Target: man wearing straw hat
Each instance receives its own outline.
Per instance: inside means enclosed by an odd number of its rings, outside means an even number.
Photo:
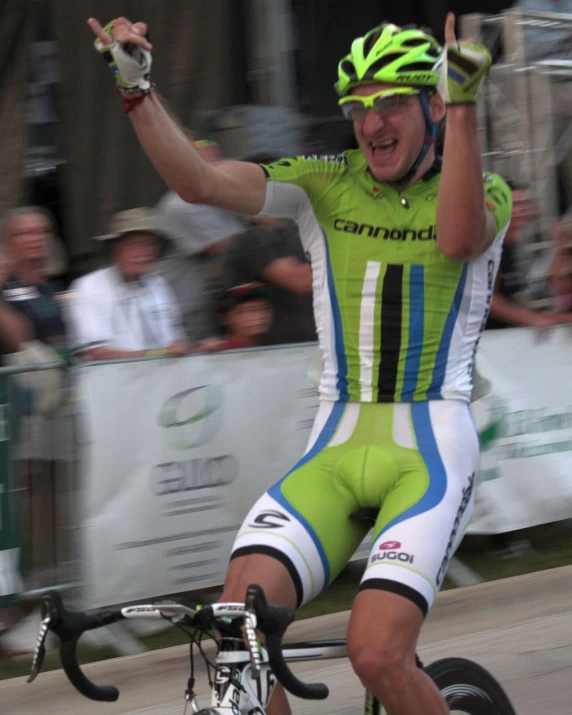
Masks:
[[[181,326],[179,307],[165,280],[152,272],[167,240],[157,226],[155,214],[149,208],[138,208],[118,213],[111,220],[108,234],[97,238],[109,249],[110,265],[79,278],[71,285],[70,314],[74,351],[91,360],[100,360],[144,357],[162,355],[176,357],[186,355],[191,349]]]

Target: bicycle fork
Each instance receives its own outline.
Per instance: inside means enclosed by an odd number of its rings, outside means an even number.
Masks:
[[[263,647],[260,672],[259,677],[254,677],[249,653],[241,639],[224,637],[219,642],[219,650],[215,661],[216,667],[212,693],[211,707],[215,709],[209,712],[217,712],[217,707],[227,714],[239,715],[244,712],[253,715],[265,715],[265,709],[271,697],[277,681],[270,668],[266,651]]]

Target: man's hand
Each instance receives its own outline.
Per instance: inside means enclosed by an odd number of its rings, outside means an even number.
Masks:
[[[562,325],[568,325],[572,323],[572,313],[562,313],[540,312],[530,319],[530,327],[541,328],[547,328]]]
[[[566,313],[556,314],[557,316],[558,314],[558,320],[557,325],[568,325],[572,324],[572,313],[570,312],[564,312]]]
[[[95,48],[106,60],[115,77],[118,89],[127,92],[137,92],[146,93],[151,89],[150,74],[152,61],[151,54],[152,47],[147,38],[147,25],[141,22],[133,24],[123,16],[107,24],[105,28],[94,18],[88,19],[88,24],[96,36]]]
[[[191,344],[187,340],[183,339],[179,339],[170,344],[166,349],[166,355],[172,357],[181,357],[190,354],[191,350]]]
[[[445,26],[445,54],[440,83],[439,91],[447,105],[469,104],[475,104],[478,89],[492,62],[491,55],[485,47],[470,41],[457,41],[455,33],[455,17],[453,13],[448,13]]]
[[[195,344],[194,351],[199,352],[214,352],[222,350],[226,342],[224,339],[216,337],[202,339],[202,340]]]

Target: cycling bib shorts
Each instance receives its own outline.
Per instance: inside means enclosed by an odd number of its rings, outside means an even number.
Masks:
[[[306,454],[290,472],[259,499],[247,516],[235,541],[232,558],[253,554],[266,554],[278,559],[288,570],[296,588],[298,605],[307,602],[333,581],[352,556],[366,535],[369,527],[352,519],[350,514],[363,507],[379,509],[361,589],[375,588],[397,593],[411,600],[426,614],[443,580],[450,557],[461,540],[473,508],[473,489],[478,460],[478,440],[469,406],[461,401],[433,401],[417,403],[321,403]]]

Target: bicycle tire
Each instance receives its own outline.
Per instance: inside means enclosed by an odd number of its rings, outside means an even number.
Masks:
[[[453,657],[437,661],[426,667],[425,671],[438,687],[449,708],[452,713],[464,713],[468,715],[517,715],[508,697],[499,683],[486,669],[474,662],[466,659]]]

